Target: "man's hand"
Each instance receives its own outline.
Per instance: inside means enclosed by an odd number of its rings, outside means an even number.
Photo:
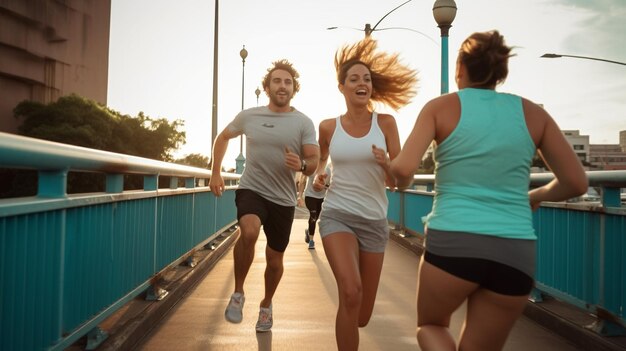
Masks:
[[[300,171],[302,164],[302,162],[298,154],[291,152],[289,148],[286,145],[284,149],[285,151],[285,165],[286,167],[295,171]]]
[[[223,179],[220,173],[216,173],[218,174],[212,174],[209,184],[211,192],[216,196],[219,197],[221,196],[225,188],[224,180]]]

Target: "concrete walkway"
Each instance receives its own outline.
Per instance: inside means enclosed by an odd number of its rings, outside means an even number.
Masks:
[[[322,243],[318,241],[316,250],[308,250],[303,238],[306,225],[305,212],[298,208],[298,215],[293,227],[291,241],[285,255],[285,272],[274,299],[274,326],[271,332],[256,333],[254,327],[258,314],[258,305],[263,295],[263,274],[265,266],[264,250],[266,242],[263,233],[259,239],[255,258],[246,282],[246,298],[243,323],[232,324],[224,320],[224,310],[234,285],[232,247],[225,255],[201,281],[153,327],[152,331],[141,341],[139,349],[148,351],[173,350],[335,350],[334,322],[337,305],[336,284],[323,250]],[[412,252],[390,240],[386,253],[384,265],[376,303],[370,324],[360,331],[360,350],[419,350],[415,337],[416,315],[416,284],[418,257]],[[526,317],[521,317],[503,349],[509,351],[525,350],[541,351],[564,350],[581,350],[565,339],[540,326]],[[464,312],[462,307],[455,313],[451,331],[458,336]]]

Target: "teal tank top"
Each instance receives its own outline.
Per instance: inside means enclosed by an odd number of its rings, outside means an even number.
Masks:
[[[532,215],[528,196],[531,161],[535,153],[535,145],[529,134],[525,121],[521,97],[485,89],[465,88],[456,93],[460,100],[461,112],[460,119],[455,129],[435,150],[435,195],[432,211],[423,219],[426,225],[436,230],[459,231],[516,239],[537,239],[532,224]]]

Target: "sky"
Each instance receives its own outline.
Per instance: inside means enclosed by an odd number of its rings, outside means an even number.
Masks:
[[[520,95],[544,106],[563,130],[573,129],[590,136],[591,144],[619,144],[619,130],[626,130],[626,66],[594,60],[571,58],[546,59],[539,56],[548,53],[593,57],[626,63],[626,0],[535,0],[513,1],[481,0],[456,0],[458,10],[449,35],[449,92],[457,91],[454,76],[456,56],[462,41],[474,32],[498,29],[516,55],[509,60],[509,78],[496,90]],[[242,99],[245,108],[268,104],[268,99],[263,91],[257,100],[255,91],[272,62],[284,58],[292,62],[300,74],[301,88],[292,101],[292,105],[310,117],[316,126],[324,119],[335,117],[346,111],[343,97],[338,91],[333,59],[337,48],[363,39],[365,23],[373,24],[406,0],[263,0],[228,0],[219,2],[217,134],[241,111]],[[109,56],[108,107],[133,117],[141,111],[151,117],[183,120],[186,142],[174,155],[178,157],[193,153],[210,156],[212,115],[215,0],[112,0]],[[403,62],[418,71],[418,94],[410,104],[397,111],[379,107],[378,111],[390,113],[396,118],[402,145],[410,132],[420,110],[426,102],[440,94],[441,64],[441,38],[432,13],[433,0],[412,0],[385,17],[372,35],[378,42],[380,50],[399,54]],[[240,151],[240,139],[232,139],[222,165],[232,168]],[[244,45],[248,53],[244,69],[239,52]],[[381,30],[393,27],[409,28]]]

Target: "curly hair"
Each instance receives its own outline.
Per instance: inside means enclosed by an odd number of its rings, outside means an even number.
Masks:
[[[344,46],[336,52],[334,62],[337,73],[337,79],[340,84],[345,84],[348,70],[356,64],[362,64],[367,67],[371,75],[373,89],[368,107],[373,108],[372,101],[384,104],[396,110],[408,104],[416,94],[416,90],[415,86],[418,81],[417,75],[417,71],[410,68],[400,63],[399,54],[389,54],[385,52],[377,52],[377,42],[369,37],[354,44]]]
[[[458,56],[458,61],[466,67],[469,79],[474,87],[484,87],[488,88],[493,87],[504,82],[508,74],[508,58],[516,55],[510,53],[512,48],[505,45],[504,37],[496,30],[485,32],[478,32],[474,33],[464,40],[460,48]]]
[[[288,72],[292,76],[293,80],[293,89],[294,87],[293,93],[294,97],[300,88],[299,80],[298,82],[299,74],[297,71],[289,61],[285,59],[281,59],[273,62],[272,67],[268,68],[267,72],[262,81],[263,89],[269,87],[271,75],[275,70],[283,70]]]

